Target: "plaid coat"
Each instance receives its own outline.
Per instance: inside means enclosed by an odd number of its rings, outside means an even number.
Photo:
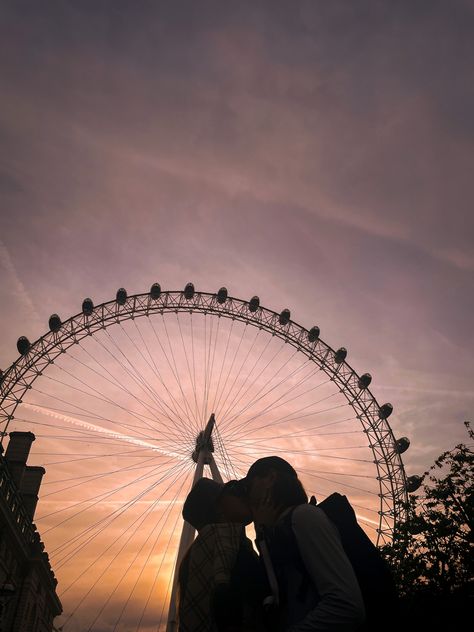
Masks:
[[[230,584],[232,570],[235,565],[244,534],[243,525],[230,523],[208,524],[201,530],[184,558],[179,571],[178,632],[216,632],[217,628],[211,613],[212,597],[219,586]]]

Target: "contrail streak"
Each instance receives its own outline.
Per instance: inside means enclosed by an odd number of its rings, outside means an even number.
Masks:
[[[53,418],[64,421],[70,424],[96,433],[105,435],[109,437],[116,438],[137,446],[146,448],[164,455],[176,458],[183,461],[187,460],[187,457],[181,454],[161,448],[152,443],[127,435],[115,431],[109,430],[100,426],[72,417],[51,410],[45,407],[24,402],[23,405],[36,412],[41,413]]]

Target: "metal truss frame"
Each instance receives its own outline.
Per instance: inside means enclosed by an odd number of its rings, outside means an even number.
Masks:
[[[32,344],[0,377],[0,429],[3,439],[17,407],[33,383],[56,358],[84,338],[113,324],[132,319],[157,313],[178,312],[198,312],[237,320],[266,331],[292,346],[318,365],[338,387],[354,410],[363,428],[369,446],[373,452],[379,486],[380,509],[377,544],[382,545],[391,541],[396,525],[407,517],[405,507],[408,501],[407,481],[402,459],[397,449],[394,434],[377,400],[368,388],[360,388],[359,376],[349,364],[337,356],[337,352],[318,337],[310,336],[310,331],[290,319],[288,310],[279,313],[244,300],[212,293],[194,291],[194,287],[189,283],[184,291],[159,291],[159,295],[154,297],[151,292],[127,296],[125,292],[120,303],[117,299],[99,304],[89,313],[80,312],[62,323],[58,331],[49,331]]]

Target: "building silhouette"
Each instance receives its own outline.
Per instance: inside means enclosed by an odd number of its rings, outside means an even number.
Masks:
[[[39,534],[33,521],[42,479],[45,472],[44,468],[26,465],[32,443],[36,439],[32,432],[11,432],[5,454],[0,453],[0,632],[54,632],[53,621],[62,611],[62,605],[56,593],[57,582]]]

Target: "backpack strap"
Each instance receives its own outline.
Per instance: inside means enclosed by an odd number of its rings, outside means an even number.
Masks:
[[[272,560],[268,546],[268,537],[266,533],[265,527],[262,526],[257,529],[257,536],[256,543],[263,561],[267,577],[270,587],[272,595],[271,596],[271,600],[267,598],[264,603],[264,606],[269,607],[274,606],[278,606],[280,602],[279,588]]]
[[[273,562],[275,573],[280,589],[280,601],[285,602],[285,594],[287,585],[289,569],[294,568],[298,571],[300,578],[300,582],[298,587],[298,598],[304,603],[309,590],[312,585],[311,579],[303,560],[292,525],[293,513],[297,506],[293,506],[286,514],[272,529],[268,531],[268,546],[271,558]],[[314,587],[315,594],[316,596],[316,588]]]

